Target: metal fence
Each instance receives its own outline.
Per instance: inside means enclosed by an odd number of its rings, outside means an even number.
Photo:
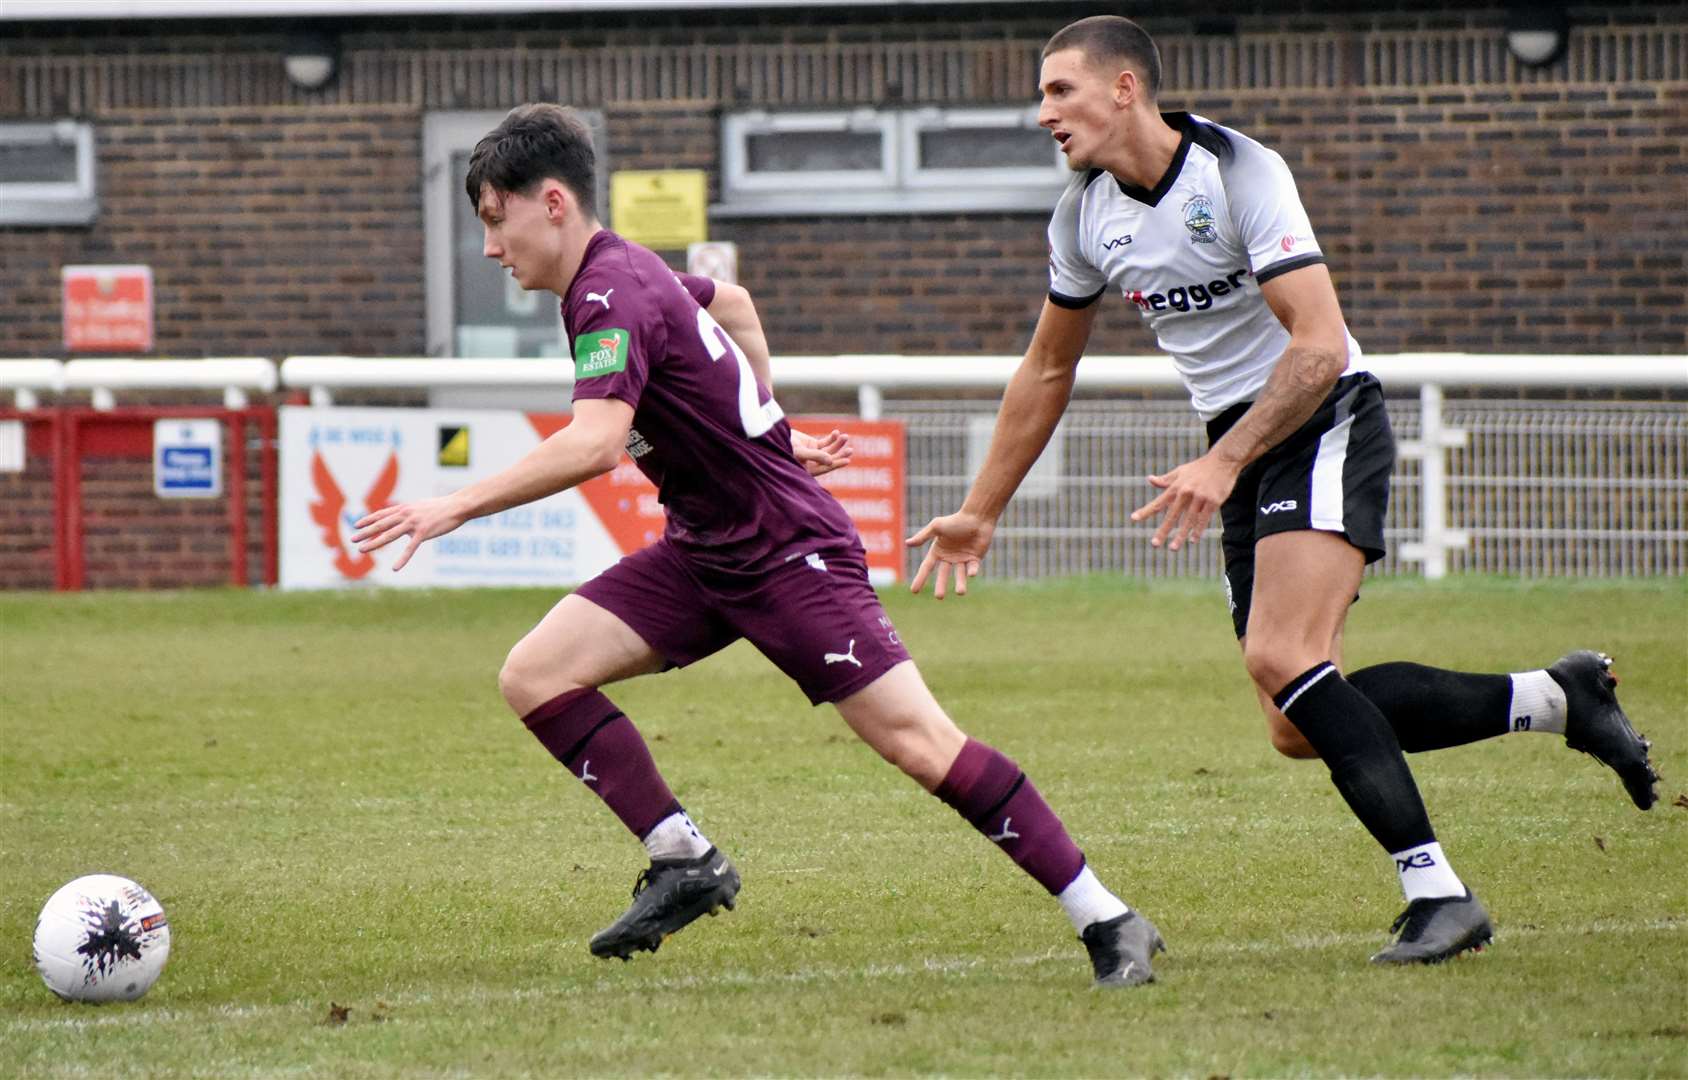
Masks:
[[[1388,405],[1400,452],[1393,478],[1386,532],[1390,553],[1374,568],[1381,573],[1483,572],[1525,577],[1688,574],[1688,356],[1403,354],[1365,358],[1391,394]],[[1009,579],[1103,571],[1151,578],[1218,574],[1217,534],[1178,554],[1149,547],[1154,528],[1130,523],[1129,513],[1153,495],[1145,477],[1197,456],[1206,448],[1203,428],[1185,400],[1150,396],[1176,393],[1180,380],[1169,358],[1092,356],[1076,370],[1077,393],[1047,451],[1008,508],[992,548],[990,573]],[[991,435],[998,398],[1020,357],[848,356],[773,358],[775,386],[855,393],[862,417],[899,419],[907,425],[906,516],[911,529],[959,506]],[[223,388],[227,407],[243,406],[247,391],[307,390],[314,405],[330,405],[337,388],[563,388],[572,382],[572,368],[543,361],[320,357],[291,357],[276,367],[264,360],[136,361],[0,360],[0,391],[13,391],[19,408],[34,408],[39,396],[86,390],[96,408],[110,408],[117,389]],[[1635,394],[1626,402],[1481,396],[1518,393],[1539,392]]]
[[[1448,448],[1445,460],[1446,526],[1455,542],[1447,551],[1447,571],[1542,576],[1675,575],[1688,572],[1688,405],[1668,402],[1638,403],[1473,399],[1446,400],[1440,417],[1444,426],[1465,433],[1464,445]],[[1132,524],[1128,514],[1155,494],[1145,478],[1198,455],[1206,448],[1202,426],[1184,401],[1089,400],[1075,400],[1046,452],[1006,511],[993,544],[988,572],[1012,580],[1097,571],[1152,578],[1218,574],[1220,562],[1217,532],[1179,554],[1150,547],[1153,526]],[[907,424],[907,504],[910,529],[959,507],[995,418],[993,401],[884,400],[884,415]],[[1391,549],[1375,573],[1421,572],[1402,552],[1422,542],[1425,532],[1420,457],[1403,453],[1393,476],[1386,536]],[[1416,399],[1390,399],[1389,414],[1398,440],[1409,446],[1422,436],[1422,402]]]

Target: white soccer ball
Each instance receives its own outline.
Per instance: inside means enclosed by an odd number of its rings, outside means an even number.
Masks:
[[[74,879],[53,894],[42,909],[34,932],[33,961],[48,988],[65,1000],[96,1003],[136,1000],[148,991],[160,975],[170,952],[170,932],[162,906],[145,888],[130,880],[115,875],[95,874]]]

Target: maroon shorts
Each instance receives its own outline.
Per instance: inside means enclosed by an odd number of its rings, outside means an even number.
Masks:
[[[861,690],[909,656],[870,583],[863,553],[859,549],[816,552],[763,574],[728,581],[698,570],[663,539],[623,559],[576,590],[579,595],[621,619],[672,666],[684,667],[744,637],[801,687],[813,704],[837,701]]]

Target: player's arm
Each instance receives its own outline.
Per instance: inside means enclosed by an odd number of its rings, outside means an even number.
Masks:
[[[1290,339],[1256,401],[1218,442],[1202,457],[1148,480],[1161,494],[1131,514],[1133,522],[1166,514],[1150,543],[1158,548],[1171,536],[1170,548],[1177,551],[1186,540],[1199,540],[1210,520],[1230,493],[1242,470],[1295,431],[1312,416],[1348,364],[1346,331],[1328,268],[1317,262],[1268,279],[1260,288],[1269,306],[1290,333]]]
[[[715,281],[715,293],[706,309],[743,353],[756,379],[772,393],[770,354],[765,333],[750,293],[738,285]],[[847,435],[835,429],[820,437],[793,429],[791,435],[793,454],[811,475],[818,476],[847,466],[854,452]]]
[[[934,597],[945,597],[947,572],[954,567],[956,594],[965,596],[967,579],[976,575],[1002,511],[1046,445],[1070,399],[1078,364],[1089,339],[1099,307],[1096,303],[1073,309],[1046,300],[1028,351],[1007,385],[985,461],[958,512],[934,519],[905,542],[911,547],[933,541],[912,581],[911,590],[918,593],[935,568]]]
[[[759,382],[771,391],[772,386],[770,355],[765,333],[751,295],[746,289],[735,284],[716,281],[714,296],[706,309],[744,354]]]
[[[1292,434],[1314,414],[1348,364],[1347,332],[1327,266],[1318,262],[1271,278],[1260,287],[1265,300],[1292,337],[1255,402],[1209,453],[1241,470]]]
[[[401,570],[424,541],[450,532],[466,521],[537,500],[572,487],[614,469],[624,446],[634,414],[633,407],[615,398],[576,400],[573,420],[511,466],[449,495],[392,505],[361,518],[351,538],[361,553],[376,550],[408,534],[410,543],[392,569]]]

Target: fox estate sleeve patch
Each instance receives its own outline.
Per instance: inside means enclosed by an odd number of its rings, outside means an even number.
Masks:
[[[619,328],[608,328],[585,332],[576,338],[574,345],[575,377],[576,381],[626,371],[628,359],[629,330]]]

